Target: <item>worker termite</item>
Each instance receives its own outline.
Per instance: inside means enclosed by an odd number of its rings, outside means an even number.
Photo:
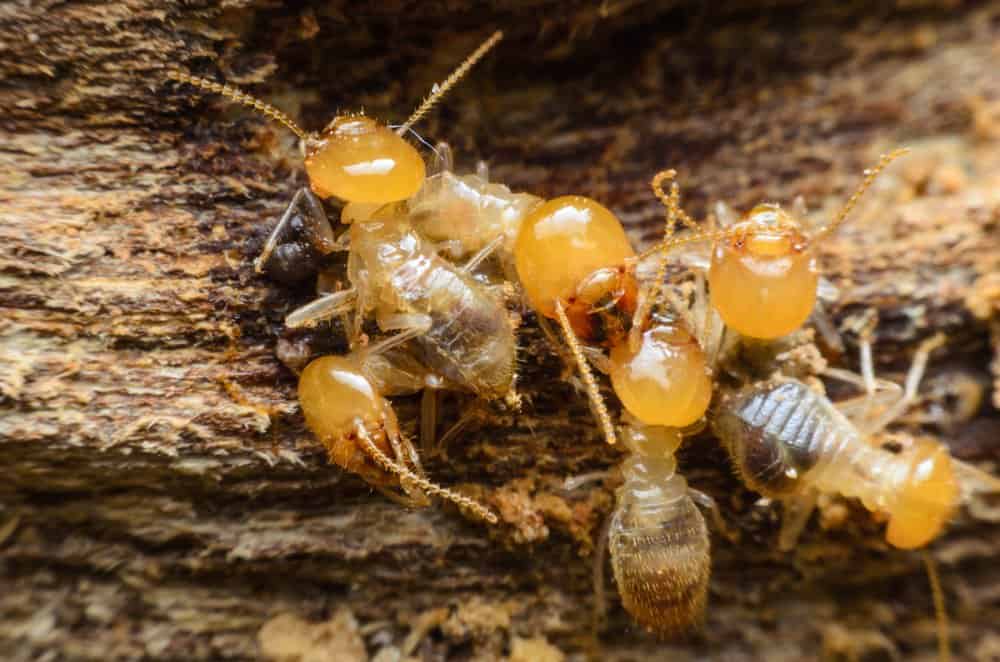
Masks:
[[[306,366],[300,379],[299,399],[310,428],[330,449],[331,458],[346,469],[359,472],[375,485],[385,484],[380,471],[387,470],[420,489],[449,497],[493,522],[492,514],[438,488],[419,475],[419,462],[412,446],[402,438],[384,395],[413,391],[413,381],[385,378],[407,373],[391,364],[401,355],[409,366],[415,353],[426,368],[421,376],[426,385],[463,387],[487,398],[512,392],[515,343],[513,328],[502,300],[463,270],[437,256],[432,246],[409,227],[405,205],[393,205],[412,196],[423,185],[426,167],[418,152],[401,137],[502,37],[499,31],[486,41],[445,80],[395,132],[371,119],[357,115],[338,115],[321,134],[307,133],[280,111],[235,89],[175,70],[169,77],[221,95],[250,107],[289,128],[301,141],[310,188],[299,189],[256,262],[257,271],[269,270],[283,280],[298,280],[316,270],[317,257],[349,246],[343,239],[335,239],[319,197],[337,197],[347,203],[343,214],[356,220],[346,237],[350,239],[348,269],[352,288],[324,296],[290,314],[286,321],[290,327],[311,325],[328,318],[353,312],[352,347],[362,345],[360,329],[366,315],[372,311],[382,332],[400,332],[374,352],[316,359]],[[368,467],[358,450],[382,468]],[[384,445],[392,445],[395,460],[385,455]],[[286,242],[290,229],[297,237]]]
[[[765,203],[756,205],[739,221],[723,203],[717,205],[720,227],[692,238],[712,240],[711,255],[706,264],[711,303],[727,326],[749,338],[771,339],[787,335],[802,325],[816,308],[820,276],[817,260],[817,247],[843,223],[860,198],[889,163],[907,152],[900,148],[882,156],[876,166],[866,171],[863,181],[830,223],[810,233],[803,226],[804,209],[797,209],[790,213],[775,204]],[[681,210],[678,217],[689,228],[698,228],[697,223]],[[656,245],[642,256],[663,249]],[[658,175],[659,182],[669,178],[665,172]]]
[[[661,636],[673,636],[688,631],[702,621],[706,604],[710,569],[710,544],[706,522],[695,502],[711,508],[717,523],[722,522],[712,498],[691,488],[676,469],[675,452],[682,442],[686,427],[703,418],[712,394],[711,374],[703,347],[716,342],[715,324],[702,324],[707,310],[703,288],[697,288],[691,310],[682,302],[675,302],[672,309],[658,306],[668,256],[663,252],[654,280],[639,292],[631,331],[613,344],[606,365],[615,391],[626,409],[622,433],[629,456],[622,464],[623,483],[616,491],[616,501],[607,529],[608,550],[623,606],[639,624]],[[600,612],[603,604],[603,556],[595,554],[595,593]],[[677,205],[676,186],[667,202],[666,244],[670,242]],[[555,309],[567,327],[560,299],[555,297]],[[580,203],[575,203],[570,219],[577,215]]]
[[[380,205],[407,199],[419,190],[425,178],[425,164],[418,151],[401,137],[424,116],[454,84],[502,38],[502,32],[496,32],[468,57],[441,85],[437,86],[410,117],[394,131],[376,120],[360,114],[338,115],[319,133],[305,131],[282,111],[239,90],[180,70],[167,71],[168,78],[218,94],[249,107],[286,127],[299,138],[306,171],[312,190],[322,198],[335,197],[349,203]]]
[[[387,489],[399,484],[409,498],[403,501],[409,505],[426,505],[426,494],[442,497],[470,511],[490,523],[497,523],[496,515],[472,499],[436,485],[423,476],[418,456],[411,443],[401,433],[391,405],[382,395],[385,385],[378,382],[370,368],[368,359],[404,340],[397,335],[382,344],[345,356],[324,356],[310,362],[303,371],[298,384],[299,401],[308,427],[326,447],[331,460],[346,470],[358,474],[370,484],[391,496]]]
[[[929,440],[915,440],[897,454],[874,445],[874,437],[902,415],[915,398],[930,352],[944,341],[939,336],[923,343],[916,353],[904,387],[874,377],[869,340],[861,340],[862,376],[839,370],[828,370],[828,376],[863,386],[867,395],[834,404],[799,380],[783,378],[748,385],[724,395],[710,417],[712,428],[726,447],[741,477],[751,489],[783,501],[787,507],[778,541],[781,549],[790,549],[799,537],[820,492],[859,498],[867,509],[888,514],[887,542],[903,550],[922,547],[939,535],[959,504],[975,491],[1000,491],[1000,480],[951,457],[946,447]]]

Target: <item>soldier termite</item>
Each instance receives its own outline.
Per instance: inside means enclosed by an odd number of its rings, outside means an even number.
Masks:
[[[804,209],[796,209],[791,213],[774,204],[758,204],[738,222],[725,204],[718,204],[720,228],[698,236],[713,241],[707,272],[711,302],[727,326],[745,336],[761,339],[773,339],[790,333],[801,326],[815,309],[820,278],[817,262],[817,247],[843,223],[860,198],[889,163],[905,153],[906,149],[898,149],[882,156],[876,166],[866,171],[864,180],[830,223],[811,233],[803,228]],[[678,217],[687,227],[696,228],[697,224],[681,210]],[[659,181],[668,179],[665,172],[658,175]],[[654,246],[648,253],[662,249]]]
[[[778,545],[789,550],[798,538],[814,506],[817,493],[824,492],[859,498],[867,509],[889,515],[885,539],[896,548],[911,549],[924,546],[939,535],[961,502],[977,491],[1000,491],[1000,480],[951,457],[946,447],[928,439],[917,439],[896,454],[874,445],[875,436],[896,420],[915,399],[930,352],[944,341],[937,337],[923,343],[916,353],[904,387],[874,378],[869,340],[861,340],[862,377],[840,370],[828,370],[828,376],[858,384],[866,389],[866,395],[836,405],[798,380],[783,378],[750,384],[725,395],[710,416],[712,427],[727,449],[746,485],[764,495],[780,499],[787,505]]]
[[[378,469],[365,465],[355,452],[359,449],[382,468],[425,491],[450,496],[418,475],[419,465],[411,445],[400,436],[384,394],[401,386],[395,379],[382,379],[376,388],[375,366],[381,366],[382,375],[405,373],[388,364],[401,352],[409,365],[411,357],[399,345],[411,339],[420,349],[420,358],[428,366],[427,383],[462,386],[487,397],[511,392],[515,344],[513,329],[502,301],[462,270],[441,259],[407,226],[405,208],[392,205],[413,195],[424,184],[425,166],[418,152],[401,137],[503,36],[498,31],[469,56],[396,131],[361,115],[338,115],[321,134],[305,132],[284,113],[234,88],[174,70],[168,76],[251,107],[288,128],[301,140],[310,187],[299,190],[268,240],[256,264],[258,272],[268,267],[281,280],[298,280],[316,271],[316,258],[347,245],[335,239],[318,196],[339,198],[348,204],[344,212],[366,220],[378,214],[378,220],[353,224],[348,269],[353,288],[327,295],[289,315],[288,326],[306,326],[336,315],[356,312],[351,345],[357,347],[364,315],[373,311],[382,331],[399,331],[380,351],[340,358],[323,356],[306,366],[300,382],[300,401],[310,428],[327,445],[335,462],[381,485]],[[492,522],[497,520],[483,508],[452,498]],[[314,407],[318,401],[334,408],[328,416]],[[395,460],[384,454],[385,442],[394,447]],[[338,396],[331,401],[322,394],[324,387]],[[297,235],[294,241],[282,241],[290,229]]]

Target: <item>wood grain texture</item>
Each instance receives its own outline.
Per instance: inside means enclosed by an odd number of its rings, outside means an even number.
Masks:
[[[418,129],[426,138],[451,142],[462,171],[485,158],[496,180],[546,197],[573,192],[597,197],[621,216],[638,244],[654,239],[662,217],[647,181],[659,168],[678,168],[687,209],[699,216],[720,199],[743,211],[761,198],[786,203],[801,194],[818,215],[833,213],[881,152],[903,143],[914,152],[894,165],[824,252],[824,264],[842,294],[833,314],[849,342],[836,364],[854,368],[853,332],[870,306],[881,316],[876,358],[887,375],[900,375],[918,340],[942,330],[950,340],[934,360],[921,411],[938,419],[920,430],[945,441],[956,455],[990,469],[1000,460],[1000,75],[1000,11],[995,3],[905,2],[874,12],[863,3],[735,2],[707,11],[694,2],[566,5],[548,0],[471,3],[341,3],[161,2],[135,1],[9,3],[0,7],[0,555],[0,657],[13,660],[250,659],[265,654],[305,660],[576,659],[934,659],[936,643],[931,601],[919,557],[887,550],[871,517],[853,503],[830,501],[791,555],[774,550],[778,511],[741,488],[711,437],[695,439],[681,454],[689,482],[715,496],[740,540],[714,535],[713,575],[706,627],[688,642],[660,643],[631,626],[611,588],[608,630],[598,635],[591,622],[590,555],[614,485],[566,493],[562,480],[617,463],[530,316],[521,328],[523,415],[490,417],[427,466],[431,477],[483,498],[501,513],[503,525],[489,530],[446,507],[407,512],[331,466],[304,428],[294,400],[295,377],[274,358],[285,312],[311,297],[310,288],[288,289],[253,275],[251,260],[303,176],[292,138],[248,113],[163,80],[165,68],[177,65],[249,88],[315,129],[343,108],[398,122],[486,33],[503,27],[507,39]],[[975,501],[932,551],[942,566],[958,659],[1000,658],[997,500]],[[405,428],[414,432],[419,402],[402,397],[396,404]],[[808,365],[815,355],[807,346],[788,355]],[[445,399],[445,426],[462,403]]]

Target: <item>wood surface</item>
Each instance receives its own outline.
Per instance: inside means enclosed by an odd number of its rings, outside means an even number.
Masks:
[[[264,654],[308,661],[373,659],[832,660],[935,659],[938,640],[921,557],[886,548],[877,521],[855,503],[831,499],[792,554],[775,550],[779,510],[742,488],[710,435],[688,442],[680,464],[690,483],[715,496],[738,541],[713,533],[713,575],[706,627],[686,642],[660,642],[631,625],[610,584],[607,629],[592,624],[591,553],[602,519],[611,509],[614,480],[567,493],[565,478],[614,467],[621,453],[604,446],[582,395],[561,378],[561,364],[528,314],[521,329],[522,414],[488,416],[426,466],[433,479],[480,497],[501,513],[502,524],[491,529],[446,506],[408,512],[327,463],[295,406],[295,377],[274,356],[285,312],[311,298],[311,286],[282,287],[254,274],[251,260],[304,175],[292,136],[246,111],[163,79],[170,65],[233,83],[279,105],[308,128],[319,128],[339,110],[358,110],[397,123],[491,30],[503,28],[507,38],[418,129],[425,138],[451,142],[461,171],[487,160],[493,178],[544,197],[576,192],[598,198],[621,216],[638,246],[655,239],[662,213],[647,184],[654,171],[678,168],[686,207],[699,218],[719,199],[742,211],[763,199],[789,204],[801,194],[817,217],[833,214],[881,152],[905,144],[912,154],[893,165],[823,252],[823,265],[841,293],[831,312],[848,345],[830,364],[856,368],[856,329],[870,307],[880,315],[876,360],[882,376],[899,378],[919,340],[941,331],[949,342],[933,359],[923,401],[905,427],[945,442],[956,456],[995,473],[1000,454],[1000,68],[1000,7],[994,2],[906,1],[890,4],[778,2],[670,3],[453,2],[303,3],[109,1],[13,2],[0,5],[0,626],[0,657],[7,660],[253,659]],[[956,660],[1000,660],[1000,510],[996,499],[976,498],[931,550],[942,571]],[[395,401],[404,428],[416,431],[419,399]],[[465,403],[445,398],[442,430]],[[806,345],[787,359],[818,356]]]

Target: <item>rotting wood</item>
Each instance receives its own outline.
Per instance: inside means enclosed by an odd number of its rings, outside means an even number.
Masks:
[[[707,437],[687,445],[681,462],[689,481],[714,495],[742,537],[735,545],[716,535],[710,608],[704,633],[688,642],[662,645],[634,630],[612,595],[609,630],[596,640],[590,623],[592,538],[611,503],[608,487],[565,494],[562,479],[613,465],[618,453],[605,447],[580,395],[559,380],[560,365],[529,318],[523,330],[525,413],[477,426],[428,469],[433,477],[483,496],[502,513],[506,525],[488,530],[445,508],[408,513],[327,464],[296,413],[293,377],[273,357],[284,311],[309,297],[253,276],[250,259],[303,176],[290,137],[243,111],[162,82],[163,68],[177,63],[249,88],[316,128],[342,107],[399,121],[472,45],[495,27],[507,31],[505,42],[419,129],[426,137],[451,141],[464,169],[485,157],[496,179],[543,196],[582,191],[601,200],[625,218],[637,243],[651,241],[661,222],[647,179],[663,166],[678,168],[686,207],[699,215],[720,198],[743,210],[762,198],[788,203],[801,193],[813,209],[832,212],[882,150],[905,143],[914,153],[894,166],[828,248],[825,260],[843,294],[833,314],[847,334],[871,305],[880,311],[879,364],[899,374],[918,339],[940,329],[949,335],[947,351],[933,358],[928,408],[973,412],[927,432],[945,440],[959,457],[989,466],[1000,458],[999,386],[1000,77],[995,76],[1000,15],[993,4],[911,3],[890,14],[859,5],[781,3],[781,12],[761,12],[745,1],[709,11],[624,1],[567,10],[561,2],[502,2],[489,9],[389,2],[361,10],[341,2],[294,8],[247,4],[133,2],[8,4],[0,9],[0,307],[0,463],[6,480],[0,488],[0,652],[5,659],[35,659],[57,650],[65,660],[254,658],[261,638],[289,623],[311,641],[362,635],[370,655],[393,646],[429,659],[595,653],[610,661],[660,654],[689,659],[933,658],[936,648],[930,592],[918,557],[886,551],[871,518],[857,507],[832,501],[791,556],[774,552],[775,514],[737,484],[718,448]],[[1000,655],[997,510],[981,500],[934,546],[951,612],[957,658],[987,660]],[[415,426],[416,402],[400,401],[401,419]],[[854,366],[851,345],[839,364]]]

